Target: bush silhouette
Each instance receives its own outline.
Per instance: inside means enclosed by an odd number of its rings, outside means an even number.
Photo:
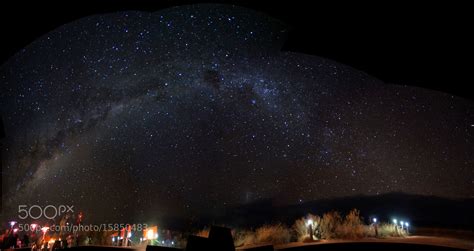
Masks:
[[[291,238],[291,234],[289,229],[285,226],[281,224],[277,224],[273,225],[265,225],[261,227],[256,230],[256,243],[263,244],[267,243],[276,244],[282,244],[287,243],[289,242]]]

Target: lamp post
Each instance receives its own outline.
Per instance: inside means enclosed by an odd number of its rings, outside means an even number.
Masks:
[[[313,225],[312,227],[313,223],[313,221],[314,220],[310,219],[307,221],[309,236],[310,234],[310,239],[313,240]]]
[[[405,223],[407,234],[409,234],[409,229],[408,231],[409,224],[410,223],[406,222]]]
[[[378,237],[378,233],[377,222],[377,218],[374,217],[372,220],[373,222],[375,234],[375,237]]]
[[[394,225],[396,235],[397,234],[398,236],[398,228],[397,221],[398,223],[397,219],[393,219],[392,221]]]

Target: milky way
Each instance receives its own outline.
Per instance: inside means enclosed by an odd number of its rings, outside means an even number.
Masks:
[[[87,17],[65,25],[41,37],[14,56],[0,68],[1,92],[0,108],[7,136],[3,142],[3,181],[6,212],[15,215],[18,204],[68,204],[80,209],[96,220],[129,220],[156,217],[194,215],[264,198],[275,198],[281,204],[294,204],[315,199],[359,194],[372,195],[396,191],[452,197],[474,197],[473,102],[443,93],[412,87],[390,85],[352,68],[330,60],[281,50],[288,33],[287,26],[262,14],[232,6],[198,5],[177,7],[153,13],[127,12]]]

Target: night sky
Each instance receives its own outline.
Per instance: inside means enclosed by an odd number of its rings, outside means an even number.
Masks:
[[[44,35],[15,55],[0,68],[0,110],[7,135],[3,142],[4,212],[16,215],[19,204],[72,204],[94,220],[129,220],[156,217],[196,215],[265,198],[274,198],[280,204],[295,204],[323,198],[356,195],[374,195],[397,191],[454,198],[474,196],[474,105],[472,101],[448,94],[415,87],[391,85],[352,68],[324,58],[281,50],[288,34],[288,27],[277,20],[247,9],[221,5],[179,6],[157,12],[127,12],[87,17],[61,27]]]

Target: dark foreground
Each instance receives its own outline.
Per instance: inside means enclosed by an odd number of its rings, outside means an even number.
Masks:
[[[276,248],[271,245],[242,249],[236,249],[239,250],[266,251],[275,250],[302,251],[322,251],[345,250],[361,250],[368,251],[366,250],[389,251],[412,250],[423,251],[427,250],[440,251],[450,251],[473,250],[467,248],[467,249],[452,247],[427,244],[401,243],[377,242],[354,242],[352,243],[348,242],[346,243],[329,243],[314,245],[305,245],[282,248]],[[81,247],[76,247],[68,249],[70,251],[136,251],[141,249],[115,247],[99,246],[85,246]],[[153,246],[147,246],[145,251],[167,251],[190,250],[204,250],[199,248],[198,249],[190,248],[182,249]],[[28,251],[32,249],[24,249]],[[210,250],[217,250],[212,248]],[[14,249],[17,251],[20,249]]]
[[[463,249],[459,248],[426,244],[400,243],[392,243],[370,242],[356,242],[354,243],[330,243],[318,245],[302,246],[296,247],[292,247],[276,250],[301,251],[312,251],[310,250],[319,251],[346,250],[374,250],[384,251],[417,250],[425,251],[423,250],[445,251],[470,250],[468,249]]]
[[[411,236],[404,238],[386,238],[382,239],[376,238],[369,238],[358,240],[336,240],[307,243],[293,243],[276,246],[274,250],[474,250],[474,240],[441,237],[425,236]]]
[[[322,251],[345,250],[361,250],[368,251],[372,250],[383,251],[392,251],[409,250],[426,251],[430,250],[437,251],[461,251],[472,250],[472,248],[465,248],[444,246],[429,244],[402,243],[380,242],[345,242],[343,243],[327,243],[315,245],[305,245],[286,247],[274,247],[270,245],[238,249],[236,250],[267,251],[277,250],[300,251]],[[82,247],[74,247],[66,250],[69,251],[138,251],[142,249],[101,246],[84,246]],[[181,249],[164,247],[154,246],[147,246],[145,251],[167,251],[190,250],[205,250],[200,248],[191,248]],[[32,249],[9,249],[14,251],[22,250],[26,251]],[[209,248],[208,250],[217,250],[219,249]]]
[[[227,251],[244,250],[266,250],[311,251],[352,250],[378,250],[382,251],[407,250],[425,250],[446,251],[469,250],[474,250],[474,242],[471,238],[467,239],[461,239],[444,237],[424,236],[412,236],[404,238],[387,238],[383,239],[377,238],[369,238],[358,240],[335,240],[306,243],[297,242],[274,246],[273,245],[249,246],[235,248],[230,228],[212,226],[210,230],[208,238],[190,235],[187,240],[187,245],[185,249],[171,248],[167,247],[153,246],[126,247],[104,246],[86,246],[74,247],[62,250],[58,249],[56,251],[167,251],[174,251],[181,250],[192,251],[196,250],[200,251],[209,250]],[[31,251],[30,247],[29,248],[17,249],[14,251]]]

